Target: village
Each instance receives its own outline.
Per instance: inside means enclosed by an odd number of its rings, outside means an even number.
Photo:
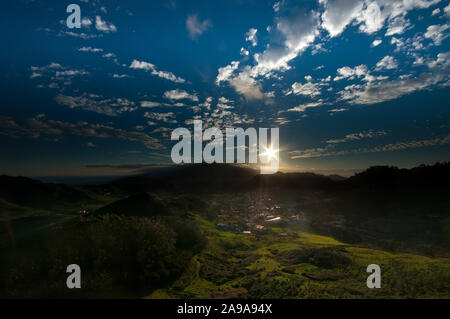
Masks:
[[[216,228],[220,230],[249,235],[253,235],[264,234],[270,231],[272,227],[281,227],[295,224],[308,222],[309,219],[304,212],[299,209],[295,203],[287,205],[283,205],[279,203],[266,194],[258,192],[250,192],[241,197],[241,200],[234,200],[227,203],[228,205],[222,205],[217,201],[212,201],[212,207],[217,208],[218,220]],[[279,232],[279,236],[287,236],[286,232]]]
[[[311,200],[304,198],[300,198],[297,200],[280,200],[268,193],[259,191],[260,192],[248,192],[237,197],[233,196],[224,198],[223,196],[215,197],[210,203],[211,209],[216,212],[217,220],[215,225],[218,230],[225,231],[252,236],[264,235],[272,232],[281,237],[294,236],[295,232],[289,232],[288,229],[293,228],[309,231],[313,229],[323,229],[325,226],[331,229],[342,230],[346,228],[348,221],[343,215],[337,213],[329,214],[316,214],[311,208]]]

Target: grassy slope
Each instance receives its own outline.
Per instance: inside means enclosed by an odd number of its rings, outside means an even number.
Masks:
[[[221,292],[230,292],[246,285],[249,281],[258,282],[270,280],[268,287],[290,283],[294,286],[292,295],[280,295],[269,291],[262,297],[327,298],[450,298],[450,258],[432,258],[411,254],[396,254],[384,251],[347,245],[331,238],[288,229],[289,237],[280,237],[277,233],[278,229],[270,234],[254,237],[217,230],[213,224],[200,217],[196,217],[201,228],[208,238],[208,247],[199,255],[194,258],[182,277],[169,288],[155,291],[146,298],[209,298]],[[331,247],[339,249],[345,256],[351,259],[351,264],[345,267],[329,268],[318,267],[310,263],[299,263],[288,266],[280,260],[279,254],[286,250]],[[234,265],[247,269],[245,275],[238,275],[219,283],[207,280],[201,274],[202,260],[205,255],[226,258],[227,267],[232,269]],[[382,272],[382,289],[368,289],[366,285],[366,267],[372,263],[380,265]]]

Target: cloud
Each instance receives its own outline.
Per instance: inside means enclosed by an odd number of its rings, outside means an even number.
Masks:
[[[230,85],[239,93],[245,96],[246,100],[256,100],[261,99],[265,96],[262,91],[262,85],[255,80],[254,78],[250,77],[248,73],[242,71],[238,76],[234,77],[229,80]]]
[[[446,35],[445,32],[449,27],[449,25],[445,24],[441,25],[432,25],[427,27],[427,31],[425,32],[424,37],[433,41],[435,45],[440,45],[444,39],[448,38],[448,32]]]
[[[432,16],[436,16],[437,15],[442,11],[438,8],[434,9],[432,12]]]
[[[376,66],[375,70],[379,71],[384,69],[386,70],[397,69],[398,65],[397,61],[391,56],[386,56],[376,64]]]
[[[375,47],[382,43],[382,40],[380,39],[376,39],[372,42],[371,47]]]
[[[277,17],[275,22],[277,38],[273,45],[267,45],[266,50],[261,53],[255,53],[253,57],[255,62],[253,66],[248,65],[239,70],[239,61],[234,61],[229,65],[219,69],[216,84],[219,85],[223,82],[227,82],[239,93],[244,95],[248,100],[255,99],[261,99],[265,97],[262,91],[262,86],[260,82],[264,79],[273,78],[280,78],[275,72],[283,72],[291,68],[289,63],[299,55],[311,45],[319,33],[318,29],[319,23],[319,16],[317,12],[313,11],[306,11],[305,9],[287,5],[288,0],[280,3]]]
[[[331,37],[335,37],[342,33],[346,26],[354,19],[358,17],[361,13],[363,6],[363,2],[359,0],[338,0],[334,1],[325,1],[325,10],[322,16],[322,27],[327,30]]]
[[[340,96],[339,100],[346,101],[351,104],[372,104],[379,103],[395,99],[413,92],[430,88],[432,86],[448,81],[449,75],[445,70],[440,70],[430,73],[426,72],[414,77],[406,76],[402,76],[395,80],[380,82],[368,82],[365,84],[355,84],[347,86],[343,90],[338,93]]]
[[[116,116],[122,113],[127,112],[131,112],[136,110],[135,103],[127,99],[121,98],[105,98],[99,95],[89,94],[84,93],[80,96],[70,96],[59,94],[55,97],[55,101],[59,104],[66,106],[72,109],[79,108],[83,110],[90,111],[100,114],[111,116]]]
[[[140,103],[141,107],[148,108],[157,107],[162,106],[162,104],[158,102],[146,101],[141,101]]]
[[[256,46],[257,44],[257,37],[256,35],[258,30],[255,28],[250,28],[246,34],[245,35],[245,40],[251,42],[252,46]]]
[[[307,82],[303,84],[296,82],[292,84],[291,89],[286,92],[285,94],[287,95],[291,94],[298,95],[310,96],[315,97],[319,95],[320,95],[320,84],[316,83],[314,83],[307,81],[309,82]]]
[[[270,47],[263,52],[255,54],[254,57],[257,63],[255,66],[248,70],[249,75],[253,77],[263,76],[268,77],[272,76],[271,72],[276,71],[285,71],[290,69],[289,63],[306,49],[314,40],[318,34],[319,16],[315,11],[305,12],[305,10],[293,8],[288,15],[277,18],[277,30],[283,40],[283,46],[276,46]]]
[[[197,95],[188,93],[184,90],[178,89],[173,89],[175,90],[166,91],[164,94],[164,98],[171,100],[178,100],[187,99],[196,102],[200,101],[199,100]]]
[[[233,102],[233,101],[228,99],[224,97],[220,97],[218,100],[217,108],[218,107],[224,109],[230,109],[235,108],[231,105]]]
[[[323,105],[321,100],[317,101],[319,102],[312,102],[299,105],[293,108],[286,110],[289,112],[304,112],[305,110],[309,108],[314,108]]]
[[[330,144],[334,144],[345,143],[350,141],[354,141],[364,139],[373,138],[387,135],[387,131],[378,131],[370,130],[368,131],[363,131],[363,132],[347,134],[344,138],[340,139],[331,139],[326,141],[326,143]]]
[[[186,20],[186,27],[188,31],[189,35],[192,39],[196,39],[209,29],[211,27],[211,23],[209,19],[203,20],[205,21],[200,21],[197,14],[192,14],[194,15],[189,15]]]
[[[450,51],[446,51],[448,52],[439,53],[436,60],[432,60],[428,62],[428,66],[430,69],[434,69],[447,70],[450,68]]]
[[[155,75],[161,78],[163,78],[176,83],[184,83],[186,82],[183,78],[175,76],[172,72],[163,71],[159,71],[157,70],[155,65],[151,63],[134,59],[129,67],[129,68],[134,69],[141,69],[146,71],[150,71],[152,75]]]
[[[155,120],[160,121],[167,123],[172,123],[174,124],[178,122],[173,118],[175,118],[175,114],[172,112],[163,113],[149,112],[145,112],[144,117]]]
[[[126,74],[113,74],[113,78],[118,79],[130,77]]]
[[[240,61],[233,61],[230,63],[231,64],[224,67],[219,68],[218,70],[218,74],[216,78],[216,83],[218,86],[221,82],[225,81],[228,81],[232,76],[233,72],[238,69]]]
[[[26,125],[20,126],[10,118],[4,118],[0,117],[0,135],[7,124],[8,130],[3,133],[12,137],[27,137],[38,138],[43,135],[48,136],[56,136],[60,138],[66,134],[86,137],[105,138],[115,138],[130,141],[136,141],[141,143],[150,149],[159,149],[166,148],[160,143],[158,139],[152,137],[142,132],[132,131],[128,131],[101,124],[92,124],[84,121],[74,122],[68,122],[52,120],[47,120],[43,114],[27,119]]]
[[[358,78],[364,77],[365,79],[368,74],[368,70],[366,65],[361,64],[353,68],[347,66],[343,67],[337,69],[337,74],[338,74],[334,79],[334,81],[338,81],[342,79],[347,78],[351,80],[357,77]]]
[[[102,55],[103,58],[107,58],[107,59],[116,57],[117,56],[113,53],[107,53]]]
[[[343,112],[348,111],[348,108],[333,108],[335,109],[331,109],[327,111],[331,114],[329,115],[334,115],[334,113]]]
[[[48,65],[42,66],[41,67],[33,66],[30,67],[31,72],[30,78],[33,79],[38,78],[43,80],[46,79],[53,81],[47,86],[50,88],[58,88],[59,86],[58,81],[63,83],[65,85],[70,85],[73,77],[78,76],[89,75],[89,72],[81,69],[80,70],[70,69],[58,63],[52,62]],[[39,87],[43,87],[42,83]]]
[[[85,52],[92,52],[94,53],[99,52],[103,52],[103,49],[99,48],[95,48],[88,46],[84,46],[80,48],[79,47],[78,51]]]
[[[117,29],[115,25],[111,23],[109,23],[103,20],[102,19],[100,16],[96,16],[95,23],[95,28],[98,30],[106,33],[115,32],[117,31]]]
[[[90,28],[91,24],[92,26],[92,21],[87,17],[83,17],[81,21],[81,23],[82,27],[89,28]]]
[[[240,52],[240,54],[244,56],[248,56],[249,55],[249,51],[244,49],[245,48],[241,47]]]
[[[418,148],[450,144],[450,135],[436,138],[419,140],[401,141],[393,143],[380,145],[370,148],[343,149],[343,150],[336,149],[336,144],[328,144],[328,146],[302,150],[296,150],[288,152],[291,159],[319,158],[322,157],[337,156],[357,154],[397,151]]]
[[[401,34],[412,25],[405,17],[409,11],[416,9],[425,9],[440,2],[440,0],[367,0],[322,0],[320,1],[324,6],[325,10],[322,14],[322,27],[333,37],[340,35],[348,25],[352,24],[359,25],[359,30],[364,33],[371,34],[382,29],[387,21],[387,27],[386,36],[391,36],[397,34]]]

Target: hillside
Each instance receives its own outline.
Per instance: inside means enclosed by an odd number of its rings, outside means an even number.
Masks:
[[[1,199],[10,203],[34,208],[47,209],[60,208],[64,206],[76,204],[77,205],[87,205],[96,202],[84,191],[78,187],[61,184],[44,183],[36,180],[24,177],[14,177],[3,175],[0,178],[0,199]]]
[[[129,216],[143,216],[147,217],[156,216],[167,216],[172,215],[171,211],[162,200],[156,195],[148,193],[141,193],[139,194],[135,194],[102,207],[95,212],[98,214],[113,214]]]

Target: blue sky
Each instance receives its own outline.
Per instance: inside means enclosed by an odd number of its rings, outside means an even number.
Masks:
[[[1,110],[0,115],[1,173],[34,176],[104,175],[133,173],[149,164],[170,163],[170,132],[178,126],[191,127],[193,119],[202,119],[205,127],[280,127],[281,169],[336,173],[347,175],[372,165],[392,165],[407,167],[449,160],[450,150],[450,45],[450,1],[436,0],[239,1],[106,1],[99,0],[59,1],[6,1],[0,13],[2,50],[0,54]],[[71,3],[80,4],[82,23],[81,29],[68,29],[66,7]]]

